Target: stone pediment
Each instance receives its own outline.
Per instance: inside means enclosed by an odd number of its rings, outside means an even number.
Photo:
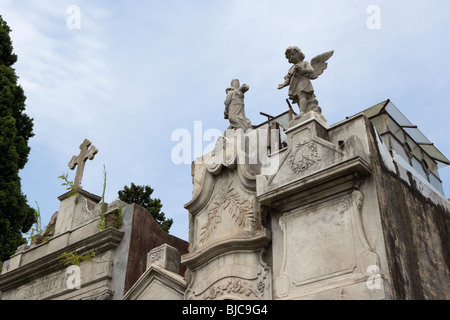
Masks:
[[[186,282],[183,277],[178,274],[167,270],[153,263],[142,275],[125,295],[123,300],[182,300],[183,298],[186,287]]]
[[[277,173],[268,179],[268,183],[283,183],[283,179],[287,181],[294,179],[298,179],[318,171],[328,166],[337,160],[342,158],[344,154],[343,150],[340,150],[339,147],[319,137],[313,135],[310,129],[308,127],[294,134],[291,139],[291,145],[284,153],[283,157],[281,159],[280,168]]]
[[[330,141],[328,130],[313,119],[287,130],[288,142],[288,147],[280,152],[277,158],[279,163],[278,168],[272,176],[257,176],[258,197],[262,204],[268,204],[282,193],[285,196],[323,184],[352,174],[367,175],[371,173],[369,158],[363,144],[355,133],[344,136],[339,140]]]
[[[256,200],[256,177],[245,161],[246,155],[238,143],[239,133],[238,135],[227,138],[222,137],[218,139],[215,149],[209,154],[204,156],[194,164],[193,172],[194,178],[194,188],[193,199],[184,206],[190,211],[193,227],[191,231],[191,252],[197,248],[211,246],[213,242],[221,243],[226,239],[234,239],[247,238],[261,228],[257,217],[258,207]]]
[[[188,283],[185,295],[185,299],[266,299],[271,297],[271,276],[270,269],[262,260],[265,249],[271,240],[270,231],[262,226],[261,209],[256,197],[256,176],[248,162],[248,154],[245,149],[246,137],[241,130],[237,130],[224,137],[219,138],[213,151],[209,154],[196,161],[193,165],[193,178],[194,186],[193,199],[184,206],[189,211],[190,233],[189,237],[190,241],[189,253],[182,256],[181,263],[185,264],[189,269]]]
[[[207,197],[200,197],[196,199],[199,202],[193,202],[186,207],[192,210],[193,207],[199,211],[191,211],[191,223],[194,227],[190,229],[191,234],[191,252],[198,250],[211,249],[216,246],[223,247],[232,246],[233,242],[241,243],[240,242],[259,237],[263,234],[266,238],[268,230],[266,233],[262,231],[259,214],[260,212],[256,198],[255,192],[250,192],[243,187],[236,173],[236,170],[225,169],[220,173],[220,178],[212,176],[212,173],[206,173],[204,183],[211,183],[210,190],[203,190],[207,193]]]

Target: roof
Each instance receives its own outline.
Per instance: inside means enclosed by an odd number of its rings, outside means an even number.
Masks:
[[[418,144],[421,149],[433,159],[438,162],[439,167],[445,166],[450,164],[450,160],[445,157],[423,133],[419,130],[417,126],[412,124],[400,111],[389,99],[387,99],[357,114],[364,113],[369,119],[383,113],[387,113],[409,136],[413,140]]]

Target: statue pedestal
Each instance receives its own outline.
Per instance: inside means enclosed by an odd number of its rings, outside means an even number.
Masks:
[[[361,182],[372,174],[369,150],[362,140],[367,131],[365,119],[361,116],[345,126],[329,128],[323,116],[315,112],[309,112],[296,119],[292,120],[287,131],[287,148],[281,152],[278,168],[272,176],[257,176],[257,198],[262,206],[271,208],[270,212],[272,239],[272,262],[274,293],[275,299],[350,299],[357,297],[364,299],[381,299],[385,297],[382,278],[379,283],[380,290],[371,290],[367,285],[373,267],[380,269],[379,256],[368,241],[365,230],[379,230],[379,225],[375,223],[363,225],[363,218],[377,214],[370,204],[372,196],[365,197],[368,186],[361,187]],[[369,198],[368,203],[364,205],[364,198]]]
[[[77,227],[88,221],[95,220],[98,216],[98,214],[92,214],[92,210],[97,206],[99,212],[99,204],[102,198],[79,188],[77,194],[75,195],[70,191],[58,197],[61,202],[55,228],[55,235],[61,234]]]
[[[323,114],[312,111],[311,111],[305,114],[300,114],[295,118],[289,122],[289,128],[292,128],[298,126],[303,123],[311,119],[315,119],[317,121],[324,127],[328,130],[329,126],[326,119],[323,115]]]

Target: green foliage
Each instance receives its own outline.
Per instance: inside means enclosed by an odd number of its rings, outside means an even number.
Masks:
[[[41,215],[39,206],[37,202],[35,201],[37,208],[37,210],[35,210],[35,222],[32,226],[29,232],[27,233],[28,239],[30,243],[31,244],[34,238],[39,235],[42,235],[44,232],[41,226]]]
[[[165,214],[161,211],[162,205],[160,199],[152,199],[151,196],[154,190],[149,186],[137,186],[132,182],[130,187],[124,185],[124,189],[118,192],[119,199],[130,204],[135,203],[147,209],[152,215],[156,221],[162,228],[164,231],[169,232],[170,227],[173,223],[173,218],[166,219]]]
[[[101,203],[98,226],[100,230],[104,230],[106,226],[105,211],[105,202],[104,202],[106,186],[107,176],[105,165],[103,165],[104,169],[104,174],[103,189],[102,194]]]
[[[123,223],[123,219],[122,215],[123,207],[121,203],[119,205],[118,214],[115,224],[115,228],[120,229],[120,227],[121,227]]]
[[[26,97],[23,90],[17,83],[17,77],[14,70],[11,66],[17,61],[17,57],[13,52],[12,43],[9,34],[11,30],[0,15],[0,156],[0,261],[8,259],[15,251],[17,247],[27,242],[22,234],[28,232],[35,222],[36,216],[35,210],[28,205],[26,196],[22,194],[19,170],[23,169],[28,160],[29,148],[28,141],[33,135],[33,120],[24,113]]]
[[[103,165],[104,170],[103,172],[104,176],[103,183],[103,188],[100,206],[100,210],[98,224],[98,229],[103,230],[110,226],[114,227],[118,229],[122,226],[123,221],[122,220],[122,204],[119,205],[119,209],[116,217],[113,222],[107,221],[106,212],[105,195],[107,178],[107,174],[105,165]],[[68,179],[68,174],[64,174],[58,177],[58,178],[62,179],[63,183],[61,184],[67,188],[65,189],[71,191],[70,196],[75,195],[79,192],[76,186],[75,188],[74,182]],[[77,201],[77,198],[74,200]]]
[[[0,15],[0,64],[2,64],[8,66],[8,67],[13,65],[17,60],[17,55],[13,53],[13,48],[9,33],[11,30],[7,24],[2,18]]]
[[[91,251],[83,255],[80,255],[76,253],[70,252],[71,253],[65,252],[63,252],[59,257],[62,262],[64,262],[64,265],[75,265],[80,266],[81,263],[87,261],[91,262],[96,256],[96,255],[95,251]]]
[[[77,187],[75,186],[73,181],[68,180],[68,174],[63,174],[57,178],[61,179],[63,181],[61,185],[67,188],[65,189],[69,191],[70,191],[69,197],[70,197],[77,194],[78,192]]]
[[[100,230],[104,230],[108,227],[113,227],[118,229],[122,226],[123,220],[122,214],[123,208],[122,204],[120,202],[117,214],[118,215],[114,217],[110,216],[114,219],[107,219],[105,209],[105,195],[107,178],[107,174],[105,165],[103,165],[104,169],[103,174],[104,174],[103,185],[102,197],[101,200],[99,217],[98,226]]]
[[[28,233],[26,233],[30,245],[34,243],[34,244],[39,245],[37,244],[43,243],[49,240],[53,235],[54,229],[54,225],[53,227],[53,231],[51,227],[47,226],[44,231],[41,226],[41,215],[39,206],[37,202],[35,201],[37,208],[37,210],[35,210],[35,222]]]

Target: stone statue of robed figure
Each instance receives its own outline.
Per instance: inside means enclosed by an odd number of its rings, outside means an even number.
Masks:
[[[288,62],[293,64],[284,78],[284,82],[278,85],[278,89],[281,89],[289,85],[289,90],[288,94],[291,101],[299,106],[300,112],[294,119],[298,119],[312,111],[321,114],[321,109],[318,104],[311,81],[319,77],[327,67],[326,61],[333,55],[334,51],[328,51],[313,58],[310,62],[304,61],[305,57],[299,47],[291,46],[286,49],[285,55],[288,60]]]
[[[252,127],[250,120],[245,116],[244,99],[244,93],[249,90],[249,86],[246,84],[240,85],[239,79],[233,79],[231,82],[231,86],[226,89],[226,99],[224,103],[225,105],[224,118],[229,120],[230,124],[229,129],[238,129],[240,128],[244,130],[244,132],[248,129]]]

